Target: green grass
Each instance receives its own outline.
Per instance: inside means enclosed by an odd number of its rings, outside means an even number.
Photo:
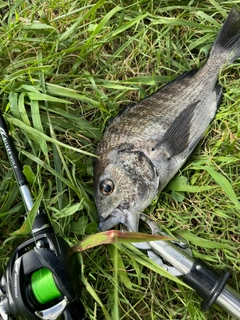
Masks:
[[[124,1],[70,1],[66,0],[14,1],[0,1],[0,86],[1,110],[7,122],[29,182],[34,199],[38,198],[50,217],[56,232],[75,245],[89,234],[97,232],[97,214],[93,199],[92,163],[95,147],[109,118],[117,114],[120,109],[134,101],[139,101],[183,72],[202,65],[215,38],[232,5],[240,6],[240,1],[205,0],[201,1],[154,0]],[[194,256],[203,259],[220,272],[227,268],[231,271],[230,284],[240,291],[239,210],[240,170],[240,115],[239,111],[240,95],[239,87],[240,66],[239,60],[222,71],[218,82],[225,87],[224,97],[219,111],[204,138],[181,171],[147,211],[165,230],[179,234],[189,240]],[[82,281],[82,301],[86,310],[86,319],[206,319],[223,320],[232,318],[218,308],[203,313],[199,310],[200,300],[192,291],[161,275],[161,271],[142,254],[127,245],[105,245],[85,251],[79,258],[83,263],[79,270]],[[24,207],[3,147],[0,145],[0,224],[1,228],[0,267],[3,273],[12,250],[27,237],[9,236],[23,224]]]

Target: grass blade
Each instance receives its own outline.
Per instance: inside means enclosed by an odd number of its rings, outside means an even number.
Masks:
[[[80,153],[90,156],[94,156],[93,154],[83,150],[72,147],[61,142],[48,136],[45,134],[25,124],[19,120],[14,118],[10,118],[9,116],[9,121],[10,119],[11,123],[17,126],[23,130],[24,131],[31,134],[38,140],[39,137],[45,140],[65,148]]]
[[[230,183],[223,175],[216,171],[213,167],[207,166],[195,166],[192,168],[199,170],[204,170],[208,172],[217,184],[219,184],[229,198],[234,204],[235,205],[237,210],[240,210],[240,203]]]

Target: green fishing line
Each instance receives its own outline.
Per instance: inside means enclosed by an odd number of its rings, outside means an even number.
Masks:
[[[31,279],[32,290],[34,295],[36,299],[40,304],[44,304],[56,298],[61,296],[61,294],[55,284],[53,276],[51,271],[50,271],[46,268],[42,268],[32,274]]]

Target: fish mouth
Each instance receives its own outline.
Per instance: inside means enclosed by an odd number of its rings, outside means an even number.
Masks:
[[[120,205],[114,209],[105,219],[100,219],[99,228],[100,231],[106,231],[111,229],[117,225],[119,224],[123,224],[127,229],[129,231],[133,232],[137,232],[138,230],[140,215],[137,213],[132,213],[124,206]]]

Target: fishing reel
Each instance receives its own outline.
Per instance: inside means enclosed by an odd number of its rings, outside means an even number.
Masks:
[[[38,319],[47,320],[54,320],[60,317],[64,320],[80,320],[84,314],[84,309],[79,299],[80,295],[80,282],[76,278],[78,273],[76,269],[77,265],[76,260],[76,256],[72,255],[71,249],[67,242],[62,238],[54,234],[54,231],[45,212],[40,209],[33,224],[30,239],[21,244],[13,253],[7,265],[5,273],[1,278],[0,283],[0,317],[4,320],[10,320],[9,316],[14,315],[24,317],[28,320],[34,320]],[[0,112],[0,134],[20,191],[27,213],[25,217],[27,219],[29,213],[33,207],[33,200],[24,175],[12,140],[8,133],[7,127],[4,119]]]
[[[0,283],[0,316],[5,320],[9,319],[8,315],[18,315],[24,317],[29,320],[41,319],[46,320],[57,319],[61,314],[64,319],[80,319],[83,308],[78,298],[80,294],[79,281],[76,280],[74,257],[70,253],[70,248],[67,242],[62,238],[55,235],[46,215],[42,210],[37,216],[33,225],[32,233],[32,237],[16,248],[8,264],[5,273],[2,277]]]

